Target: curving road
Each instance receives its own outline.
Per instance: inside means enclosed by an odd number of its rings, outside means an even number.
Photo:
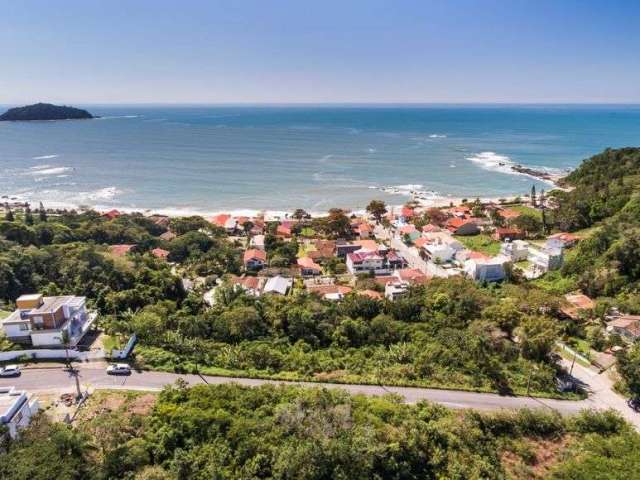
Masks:
[[[235,383],[248,386],[256,386],[266,384],[285,384],[342,389],[352,394],[381,395],[392,393],[401,396],[406,402],[413,403],[422,400],[427,400],[441,404],[451,408],[470,408],[482,410],[516,409],[523,408],[550,408],[565,414],[575,413],[585,408],[594,407],[589,400],[581,401],[567,401],[526,397],[511,397],[494,394],[423,388],[399,387],[367,385],[354,385],[304,382],[287,382],[241,378],[173,374],[161,372],[135,371],[129,376],[111,376],[106,374],[104,367],[96,365],[92,368],[83,365],[79,370],[79,379],[83,389],[114,389],[159,390],[180,378],[192,385],[205,383],[214,384]],[[0,379],[0,386],[9,385],[35,393],[42,392],[55,393],[69,392],[75,390],[75,381],[72,374],[60,368],[26,368],[20,377]]]

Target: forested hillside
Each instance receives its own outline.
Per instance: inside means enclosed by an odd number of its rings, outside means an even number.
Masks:
[[[485,414],[470,411],[456,412],[431,404],[404,405],[392,398],[351,397],[340,391],[267,386],[256,388],[225,385],[167,388],[150,411],[148,393],[101,393],[92,399],[73,428],[63,424],[52,424],[43,416],[5,453],[0,453],[0,478],[15,480],[35,480],[55,478],[59,480],[104,479],[165,480],[252,479],[325,480],[414,479],[570,479],[635,478],[640,465],[640,436],[614,414],[586,412],[569,419],[545,411]]]

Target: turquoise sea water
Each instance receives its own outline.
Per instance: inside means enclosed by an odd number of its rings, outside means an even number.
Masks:
[[[583,159],[607,147],[640,146],[640,106],[285,106],[281,107],[185,106],[131,106],[84,106],[102,119],[83,121],[39,122],[16,123],[0,122],[0,194],[6,197],[61,206],[89,205],[101,208],[148,208],[173,213],[199,212],[203,213],[247,209],[289,210],[300,207],[319,212],[332,207],[361,208],[372,198],[380,198],[394,205],[407,201],[409,190],[420,191],[422,197],[494,197],[527,192],[535,182],[537,189],[550,187],[527,176],[514,174],[507,168],[510,162],[558,171],[574,167]]]

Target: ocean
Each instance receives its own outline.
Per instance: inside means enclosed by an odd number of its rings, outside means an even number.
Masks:
[[[398,206],[417,194],[422,199],[491,198],[527,193],[532,187],[549,190],[549,184],[512,171],[509,166],[513,163],[557,173],[575,168],[582,160],[609,147],[638,146],[640,142],[640,106],[600,105],[504,105],[328,106],[117,106],[83,105],[100,120],[13,123],[0,121],[0,193],[3,201],[43,202],[48,207],[92,206],[99,209],[150,210],[171,214],[253,211],[257,210],[288,211],[299,208],[318,213],[333,207],[361,209],[374,197]]]

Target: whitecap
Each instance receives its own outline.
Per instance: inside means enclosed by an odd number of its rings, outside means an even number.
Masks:
[[[441,138],[447,138],[447,135],[443,134],[430,134],[429,137],[430,138],[434,139]]]
[[[70,167],[55,167],[47,166],[45,167],[36,169],[32,168],[31,175],[39,176],[46,175],[55,175],[62,174],[65,172],[71,171],[74,169]]]
[[[500,155],[494,152],[486,151],[465,158],[478,165],[482,168],[486,170],[510,174],[520,174],[512,169],[515,164],[507,155]]]
[[[32,157],[33,160],[42,160],[51,159],[59,157],[59,155],[57,154],[50,154],[52,155],[47,155]],[[37,167],[33,167],[31,168],[35,168]]]

